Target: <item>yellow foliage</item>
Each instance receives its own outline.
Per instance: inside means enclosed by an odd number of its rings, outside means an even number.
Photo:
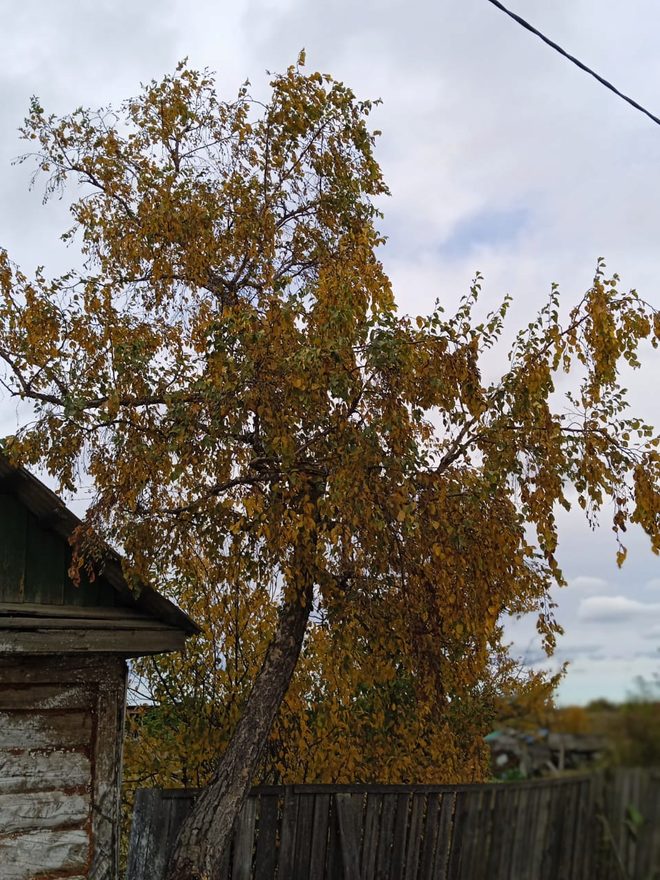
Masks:
[[[197,784],[208,779],[239,717],[283,608],[297,604],[312,612],[301,659],[257,775],[274,780],[454,781],[480,778],[485,771],[481,744],[499,700],[536,696],[548,683],[521,675],[503,642],[501,619],[508,614],[534,613],[548,653],[559,635],[549,589],[564,580],[556,558],[556,505],[569,506],[569,486],[590,519],[610,503],[618,541],[630,520],[640,524],[660,551],[659,458],[650,426],[628,415],[618,376],[621,363],[637,368],[640,343],[659,327],[657,317],[635,292],[623,292],[601,263],[585,297],[563,317],[556,286],[537,318],[516,336],[500,378],[483,379],[482,356],[499,342],[510,300],[478,322],[479,277],[451,316],[439,307],[421,319],[400,315],[377,251],[383,243],[375,200],[388,192],[374,157],[370,106],[333,78],[292,67],[273,79],[267,103],[254,102],[244,86],[232,102],[218,99],[212,75],[182,66],[116,109],[49,117],[35,99],[23,128],[51,193],[81,193],[70,204],[74,226],[63,238],[80,246],[83,268],[52,279],[40,270],[30,279],[0,250],[0,360],[5,388],[34,407],[34,415],[3,447],[18,462],[43,466],[69,490],[83,473],[93,495],[82,534],[99,534],[122,550],[131,582],[150,580],[169,592],[203,625],[204,635],[184,655],[137,663],[146,699],[158,706],[133,713],[126,762],[132,781]],[[557,406],[556,380],[563,369],[574,372],[576,390]]]

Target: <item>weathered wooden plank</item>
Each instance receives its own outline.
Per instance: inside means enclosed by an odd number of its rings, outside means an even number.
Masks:
[[[568,788],[564,797],[564,820],[560,864],[560,877],[573,880],[574,873],[575,851],[577,842],[576,834],[579,818],[579,783],[575,783]]]
[[[551,797],[551,790],[546,786],[540,785],[534,808],[535,812],[533,828],[528,843],[528,863],[531,876],[540,877],[541,871],[547,825],[549,820],[549,808]]]
[[[91,808],[89,794],[85,792],[69,793],[59,791],[47,792],[0,794],[0,839],[12,834],[34,830],[56,830],[64,827],[81,826],[88,820]]]
[[[84,752],[67,750],[54,750],[46,752],[0,752],[0,794],[17,793],[81,788],[90,784],[90,759]]]
[[[296,827],[299,799],[288,786],[285,791],[282,817],[280,845],[278,859],[278,877],[290,877],[292,873],[295,854]]]
[[[3,614],[0,618],[1,630],[14,630],[48,632],[61,630],[82,631],[86,630],[116,632],[130,631],[144,632],[146,636],[150,632],[170,632],[171,627],[154,620],[140,617],[123,616],[87,619],[81,616],[58,615],[49,618],[44,615],[34,616],[22,614],[7,615]]]
[[[87,655],[64,655],[49,657],[47,664],[42,657],[33,655],[11,656],[0,655],[0,683],[5,684],[38,685],[61,683],[68,686],[81,683],[89,685],[105,675],[109,669],[116,667],[118,660],[117,656]]]
[[[337,805],[335,798],[336,792],[331,796],[330,805],[329,840],[327,859],[327,880],[344,880],[344,873],[342,853],[342,846],[340,834]],[[334,786],[327,786],[330,791],[334,790]],[[345,793],[347,789],[343,789],[341,793]]]
[[[245,802],[235,824],[233,839],[233,849],[232,880],[250,880],[252,873],[252,862],[255,833],[257,803],[255,798],[248,798]]]
[[[342,860],[344,871],[344,880],[360,880],[360,826],[361,814],[358,820],[357,799],[362,796],[343,793],[339,793],[334,795],[341,843]]]
[[[551,788],[551,801],[542,867],[542,877],[548,880],[557,880],[559,873],[559,867],[561,856],[563,825],[565,812],[564,808],[565,786],[554,784]]]
[[[440,811],[438,821],[438,834],[432,875],[435,880],[443,880],[447,875],[449,859],[454,831],[454,824],[456,815],[456,800],[458,795],[451,792],[446,792],[441,795]]]
[[[426,796],[423,794],[415,793],[412,797],[409,837],[405,865],[405,876],[406,880],[417,880],[424,819],[426,807]]]
[[[28,602],[61,605],[63,601],[64,585],[66,570],[66,557],[68,548],[62,538],[51,531],[40,526],[33,514],[28,514],[28,521],[25,570],[25,582],[24,597]]]
[[[153,623],[154,618],[144,614],[128,606],[82,606],[41,604],[24,602],[16,603],[0,601],[0,614],[7,615],[18,613],[29,616],[52,618],[64,617],[74,619],[97,620],[133,620]]]
[[[518,880],[524,876],[525,863],[527,859],[529,843],[528,828],[529,819],[533,814],[531,808],[531,799],[535,790],[529,787],[518,791],[515,819],[515,831],[513,835],[511,858],[512,873],[511,874],[512,880]]]
[[[408,826],[411,794],[398,794],[392,796],[396,798],[396,811],[394,819],[392,854],[391,864],[389,876],[391,880],[405,880],[405,862]]]
[[[0,839],[0,864],[2,868],[2,880],[31,880],[42,875],[58,872],[63,876],[78,871],[87,878],[86,866],[89,854],[89,838],[85,830],[68,830],[64,831],[36,831]]]
[[[433,793],[427,797],[427,806],[419,872],[419,880],[432,880],[432,873],[434,864],[437,841],[439,829],[439,823],[440,801],[443,794]]]
[[[0,653],[12,654],[91,653],[97,654],[105,652],[128,657],[183,650],[186,636],[182,631],[166,625],[154,624],[153,628],[134,627],[123,630],[110,627],[103,629],[49,628],[42,623],[38,626],[15,630],[0,630]]]
[[[455,797],[450,849],[446,859],[446,866],[444,874],[436,872],[436,876],[442,877],[446,876],[452,880],[464,877],[463,869],[465,858],[466,822],[468,818],[470,803],[473,793],[468,791],[458,791]],[[435,864],[440,864],[442,860],[438,852]]]
[[[588,855],[591,848],[592,837],[591,832],[591,805],[592,801],[591,782],[584,779],[580,784],[578,815],[578,822],[576,832],[576,842],[573,869],[573,880],[581,880],[582,877],[589,876],[588,861]]]
[[[292,880],[309,880],[310,874],[309,870],[310,858],[310,843],[312,834],[314,813],[314,795],[297,794],[298,802],[298,808],[295,851],[293,867]]]
[[[375,875],[380,825],[380,818],[384,795],[375,793],[367,793],[366,800],[363,840],[361,858],[361,872],[363,880],[374,877]]]
[[[49,685],[12,685],[8,684],[0,690],[0,711],[25,709],[34,710],[75,709],[92,708],[95,696],[95,688],[91,685],[78,685],[68,686],[59,684]]]
[[[509,880],[512,876],[512,858],[515,833],[519,787],[502,786],[502,791],[504,795],[502,812],[503,820],[500,829],[501,838],[498,850],[498,863],[493,865],[497,880]]]
[[[26,539],[27,529],[27,511],[13,496],[4,493],[0,495],[0,533],[2,537],[0,544],[0,601],[22,603],[24,596]]]
[[[92,728],[92,719],[89,714],[79,711],[55,712],[23,713],[0,712],[0,749],[31,749],[52,747],[57,748],[74,748],[89,745]]]
[[[392,856],[394,823],[397,806],[397,794],[388,794],[382,796],[382,807],[380,817],[380,824],[376,860],[376,870],[375,877],[382,878],[386,876],[386,871],[392,860]]]
[[[494,813],[495,801],[495,788],[482,793],[482,815],[480,820],[484,825],[486,829],[487,839],[483,842],[483,847],[477,856],[479,868],[476,880],[492,880],[492,874],[490,869],[491,855],[491,851],[494,841],[494,825],[495,817]]]
[[[324,878],[326,875],[325,871],[329,833],[330,811],[330,795],[317,794],[313,795],[315,803],[310,853],[309,878]],[[254,880],[262,880],[257,874]],[[271,880],[271,878],[264,878],[263,880]]]
[[[259,795],[258,828],[255,863],[255,880],[273,880],[277,863],[277,839],[279,823],[278,819],[279,799],[277,795]]]
[[[162,796],[162,789],[143,789],[136,792],[135,802],[131,832],[126,880],[163,880],[168,854],[167,833],[170,805]]]

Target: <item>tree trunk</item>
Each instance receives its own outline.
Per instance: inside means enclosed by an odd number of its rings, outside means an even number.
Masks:
[[[229,844],[234,822],[248,793],[259,758],[268,737],[277,712],[288,688],[299,657],[312,605],[312,589],[308,586],[301,596],[296,596],[283,604],[276,630],[243,712],[212,782],[199,796],[191,813],[181,828],[168,866],[167,880],[208,880],[219,875],[219,864],[225,849]]]

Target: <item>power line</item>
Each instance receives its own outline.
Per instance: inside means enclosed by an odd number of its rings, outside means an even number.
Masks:
[[[619,91],[616,87],[601,76],[547,37],[528,22],[507,8],[498,0],[487,0],[502,11],[523,27],[538,37],[545,43],[581,69],[593,77],[599,82],[619,97],[651,119],[656,124],[660,125],[660,119],[633,99]]]

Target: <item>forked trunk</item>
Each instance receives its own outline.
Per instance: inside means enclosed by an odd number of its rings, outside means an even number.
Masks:
[[[277,628],[247,702],[245,710],[237,726],[212,782],[199,796],[191,813],[181,828],[167,871],[167,880],[206,880],[218,876],[221,858],[230,841],[234,821],[240,810],[248,792],[260,755],[268,737],[277,712],[289,686],[301,649],[312,603],[311,590],[306,590],[303,598],[285,603],[282,608]]]

